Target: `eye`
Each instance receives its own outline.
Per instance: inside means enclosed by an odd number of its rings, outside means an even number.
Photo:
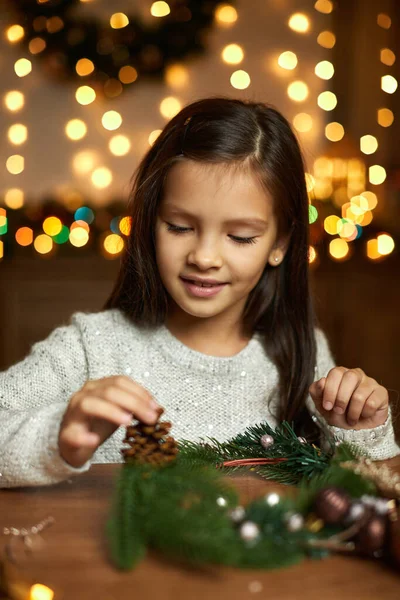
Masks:
[[[231,235],[232,241],[240,245],[247,244],[255,244],[256,242],[256,238],[254,237],[244,237],[244,238]],[[174,225],[167,223],[167,229],[173,233],[179,235],[188,231],[190,231],[190,228],[185,228]]]

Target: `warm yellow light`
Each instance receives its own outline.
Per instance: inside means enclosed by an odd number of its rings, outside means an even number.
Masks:
[[[340,220],[338,216],[334,215],[333,215],[326,217],[324,221],[324,228],[327,233],[331,235],[337,235],[338,231],[338,224]]]
[[[24,96],[21,92],[13,90],[7,93],[4,97],[4,103],[7,109],[13,112],[16,112],[21,109],[24,105]]]
[[[116,156],[121,156],[126,155],[129,151],[131,147],[130,140],[126,136],[122,135],[116,135],[111,138],[109,142],[109,148],[112,154]]]
[[[177,98],[173,97],[166,97],[160,104],[160,112],[162,116],[168,119],[172,119],[181,109],[181,103]]]
[[[29,43],[29,50],[33,55],[38,54],[43,51],[46,47],[46,42],[43,38],[39,37],[34,37]]]
[[[393,112],[389,109],[385,108],[382,108],[377,110],[377,121],[379,125],[383,127],[387,127],[391,126],[394,120],[394,116]]]
[[[26,126],[22,124],[18,123],[9,127],[8,132],[8,138],[11,143],[17,145],[23,144],[27,139],[28,135],[28,131]]]
[[[80,58],[77,62],[75,67],[76,71],[79,76],[86,76],[90,74],[94,71],[95,67],[94,63],[89,59],[85,58]]]
[[[55,33],[59,31],[64,27],[64,23],[62,19],[61,18],[57,16],[53,16],[53,17],[48,18],[46,23],[46,27],[49,33]]]
[[[160,129],[158,129],[151,132],[148,139],[149,144],[151,147],[162,132],[162,130]]]
[[[6,32],[6,36],[9,42],[14,43],[19,41],[23,38],[25,33],[23,27],[17,24],[9,27]]]
[[[367,201],[368,205],[368,210],[372,211],[373,210],[375,209],[378,203],[378,199],[375,193],[374,193],[370,191],[365,191],[359,196],[361,196]]]
[[[340,123],[336,122],[331,122],[326,125],[325,130],[325,134],[326,138],[333,142],[335,142],[340,141],[344,136],[344,132],[345,134],[344,128]]]
[[[124,217],[120,220],[119,224],[119,228],[122,234],[129,236],[131,231],[132,220],[131,217]]]
[[[328,157],[322,156],[314,160],[313,170],[314,168],[314,175],[318,178],[329,178],[333,176],[333,162]]]
[[[337,103],[337,99],[335,94],[334,93],[329,91],[326,91],[319,94],[317,100],[318,106],[324,110],[328,111],[332,110],[336,107]]]
[[[394,63],[396,59],[396,57],[393,51],[387,48],[385,48],[380,50],[380,59],[382,63],[388,66],[392,66]]]
[[[162,17],[166,16],[171,13],[170,12],[170,8],[167,2],[163,1],[157,1],[152,4],[150,11],[152,16],[157,17]]]
[[[332,32],[328,31],[323,31],[318,35],[317,39],[317,43],[321,46],[329,49],[333,48],[336,42],[336,38],[334,34]]]
[[[318,63],[315,67],[315,74],[322,79],[327,80],[331,79],[334,73],[334,68],[332,63],[328,61],[325,60]]]
[[[16,188],[12,188],[7,190],[5,194],[4,199],[5,204],[8,208],[16,210],[21,208],[24,204],[24,193],[22,189]]]
[[[368,226],[372,221],[373,219],[373,213],[370,211],[368,211],[359,217],[359,224],[363,226],[364,227]]]
[[[381,255],[378,250],[378,244],[377,239],[371,239],[367,241],[366,249],[367,257],[372,260],[380,259]]]
[[[316,259],[317,258],[317,254],[315,249],[313,246],[309,246],[309,263],[313,263]]]
[[[226,45],[221,54],[223,61],[229,64],[239,64],[243,60],[244,56],[244,52],[241,46],[233,43],[233,44]]]
[[[290,99],[297,102],[301,102],[306,100],[309,94],[308,85],[302,81],[295,81],[288,85],[287,92]]]
[[[332,184],[329,180],[319,179],[315,181],[313,193],[315,198],[323,201],[331,198],[333,192],[333,188]]]
[[[53,590],[46,586],[42,584],[34,584],[30,589],[30,596],[29,600],[53,600],[54,594]]]
[[[313,121],[311,116],[309,114],[305,113],[298,113],[293,119],[293,124],[297,131],[305,133],[311,130],[313,125]]]
[[[378,147],[378,143],[377,138],[371,135],[365,135],[360,138],[360,147],[361,151],[365,154],[371,154],[375,152]]]
[[[111,131],[114,130],[118,129],[122,123],[122,119],[121,115],[117,111],[111,110],[106,112],[105,112],[102,117],[102,124],[104,128]]]
[[[165,80],[169,86],[175,89],[180,89],[187,86],[189,79],[189,75],[187,69],[183,66],[179,64],[174,64],[168,66],[165,73]]]
[[[86,150],[84,150],[77,153],[74,157],[72,163],[73,168],[76,173],[81,174],[86,174],[93,170],[96,162],[96,156],[94,152]]]
[[[14,65],[14,70],[18,77],[23,77],[29,74],[32,70],[32,65],[31,61],[25,58],[21,58],[16,61]]]
[[[330,242],[329,247],[329,251],[331,255],[334,259],[340,260],[346,257],[349,252],[349,248],[348,244],[345,240],[340,238],[336,238]]]
[[[381,77],[381,89],[387,93],[391,94],[395,92],[398,86],[398,82],[397,81],[393,76],[389,75],[386,75]]]
[[[86,86],[80,86],[76,91],[75,97],[78,103],[82,105],[87,105],[91,103],[95,100],[96,96],[95,90],[89,86],[84,85]]]
[[[62,226],[63,226],[61,221],[58,217],[50,216],[45,219],[42,226],[45,233],[50,236],[54,236],[58,234],[62,230]]]
[[[69,240],[72,245],[76,247],[82,247],[87,244],[89,238],[89,234],[86,228],[79,226],[70,229]]]
[[[310,27],[310,23],[308,18],[305,14],[301,13],[294,13],[290,18],[288,22],[289,27],[294,31],[300,33],[304,33],[308,31]]]
[[[386,171],[383,166],[378,165],[374,165],[369,167],[369,182],[372,184],[377,185],[381,184],[385,181],[386,177]]]
[[[340,219],[338,225],[338,232],[339,236],[343,239],[347,239],[347,241],[351,241],[353,239],[357,236],[357,228],[355,224],[349,220]]]
[[[394,249],[395,245],[393,238],[390,235],[386,234],[381,234],[377,236],[377,240],[378,252],[382,255],[387,255],[391,253]]]
[[[7,159],[6,163],[6,167],[10,174],[20,174],[24,169],[24,157],[20,155],[12,155]]]
[[[232,86],[233,87],[237,89],[245,89],[250,86],[251,80],[249,75],[246,71],[242,70],[238,70],[233,73],[232,74],[230,78],[230,82]]]
[[[24,247],[31,245],[33,242],[33,231],[31,228],[27,227],[22,227],[17,230],[15,234],[15,238],[18,244]]]
[[[65,132],[68,138],[75,141],[82,139],[86,135],[87,131],[87,127],[84,121],[77,119],[72,119],[66,124],[65,128]]]
[[[391,21],[390,17],[387,14],[381,13],[377,15],[377,22],[379,26],[385,29],[389,29],[391,26]]]
[[[118,29],[126,27],[129,23],[129,20],[127,16],[123,13],[115,13],[111,16],[110,20],[110,24],[113,29]]]
[[[330,14],[333,10],[333,3],[329,0],[317,0],[314,5],[314,8],[318,11],[325,14]]]
[[[297,66],[298,62],[298,60],[296,54],[290,51],[286,51],[282,53],[281,53],[279,57],[277,62],[280,67],[288,70],[292,70]]]
[[[47,254],[52,251],[54,244],[52,238],[45,234],[40,234],[35,238],[34,243],[34,247],[36,251],[40,254]],[[34,598],[38,600],[42,597],[38,595],[32,596],[32,593],[30,598]]]
[[[94,186],[100,189],[106,188],[111,184],[112,180],[112,173],[109,168],[103,167],[99,167],[93,171],[91,176],[91,180]]]
[[[138,74],[135,68],[129,65],[126,65],[120,68],[118,76],[122,83],[127,84],[133,83],[138,78]]]
[[[105,237],[103,244],[104,248],[108,253],[113,255],[118,254],[123,251],[124,245],[124,241],[122,237],[116,234],[110,234]]]
[[[217,22],[221,25],[225,26],[229,26],[235,23],[238,17],[236,9],[232,6],[228,4],[218,5],[215,12],[215,18]]]

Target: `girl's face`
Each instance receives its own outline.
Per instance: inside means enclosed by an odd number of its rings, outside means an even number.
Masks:
[[[172,301],[169,314],[181,324],[190,325],[204,318],[212,325],[229,330],[230,336],[240,323],[247,297],[258,282],[268,261],[273,266],[278,266],[283,259],[285,248],[277,240],[277,220],[273,213],[272,200],[250,170],[243,168],[237,169],[185,160],[172,165],[165,182],[163,196],[158,209],[155,234],[157,263],[161,279]],[[192,296],[182,282],[181,276],[188,278],[192,276],[207,277],[227,283],[219,293],[207,298]],[[172,226],[185,229],[177,233],[168,229]],[[260,223],[245,223],[245,219],[259,219]],[[245,243],[241,238],[249,239],[250,243]]]

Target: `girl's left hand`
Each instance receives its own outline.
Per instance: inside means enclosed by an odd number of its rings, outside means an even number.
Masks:
[[[327,376],[315,382],[310,386],[309,391],[317,409],[324,418],[328,424],[345,429],[367,429],[376,427],[383,424],[387,419],[389,407],[389,397],[387,389],[377,383],[377,381],[367,376],[360,368],[348,369],[344,367],[335,367],[329,371]]]

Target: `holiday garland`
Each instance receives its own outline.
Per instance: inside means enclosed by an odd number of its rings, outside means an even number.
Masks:
[[[289,423],[284,422],[273,430],[266,422],[248,428],[241,434],[223,443],[211,438],[206,442],[195,443],[185,440],[178,443],[168,434],[172,423],[159,421],[153,426],[138,423],[127,427],[125,441],[129,446],[121,450],[125,460],[117,484],[111,512],[106,526],[111,559],[118,568],[127,570],[137,566],[149,547],[167,554],[169,558],[195,565],[214,563],[240,567],[269,569],[291,565],[307,557],[320,559],[333,551],[361,554],[400,566],[400,524],[397,507],[400,494],[400,477],[387,470],[382,474],[372,468],[372,461],[351,444],[331,442],[331,450],[327,452],[297,436]],[[270,493],[246,506],[240,506],[237,491],[227,482],[225,474],[244,467],[250,468],[264,478],[297,485],[297,494],[293,496]]]
[[[20,25],[24,26],[25,34],[22,42],[27,48],[32,40],[42,40],[38,46],[41,50],[37,53],[51,75],[82,81],[76,70],[76,65],[79,60],[84,58],[93,62],[94,70],[82,79],[103,84],[109,81],[114,82],[114,88],[131,85],[137,79],[127,80],[120,76],[120,69],[127,66],[134,68],[140,80],[141,75],[161,77],[169,63],[182,60],[190,54],[198,54],[204,52],[204,35],[213,23],[215,9],[221,0],[168,0],[170,13],[162,18],[153,18],[147,25],[136,15],[124,15],[126,24],[113,28],[110,23],[91,17],[76,18],[71,10],[79,4],[79,0],[49,0],[39,3],[33,0],[13,0],[9,7],[16,10]],[[110,15],[114,11],[110,7]]]

